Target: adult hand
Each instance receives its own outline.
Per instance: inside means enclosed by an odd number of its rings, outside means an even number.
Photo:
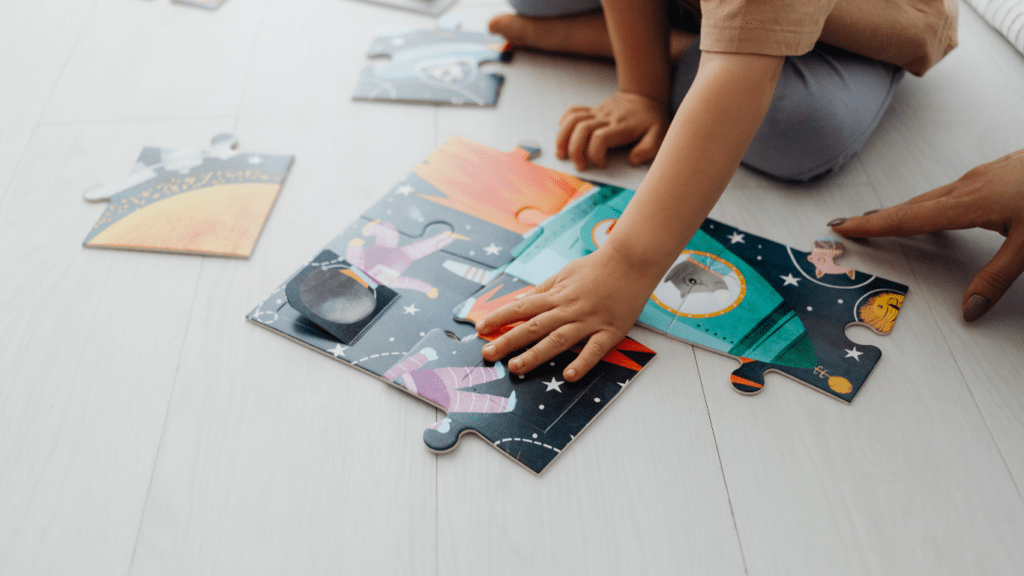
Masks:
[[[556,156],[561,159],[571,158],[577,170],[585,170],[589,164],[598,167],[604,167],[607,163],[607,149],[618,147],[637,142],[629,154],[628,161],[635,166],[652,160],[665,136],[669,123],[669,112],[666,104],[635,93],[617,92],[596,107],[571,107],[562,115],[556,141]]]
[[[589,337],[581,353],[563,371],[564,380],[575,382],[584,376],[608,352],[624,338],[637,319],[662,275],[656,270],[640,270],[607,245],[593,253],[569,263],[558,273],[536,287],[519,300],[493,312],[476,324],[479,334],[490,334],[507,325],[522,322],[483,348],[483,357],[489,361],[495,361],[534,342],[538,343],[509,362],[510,372],[524,374]]]
[[[991,261],[980,270],[970,283],[962,299],[963,318],[968,322],[974,321],[992,307],[1024,271],[1024,150],[1020,150],[971,170],[958,180],[897,205],[858,217],[835,220],[829,223],[836,233],[855,238],[916,235],[940,231],[979,227],[1001,233],[1006,239]]]

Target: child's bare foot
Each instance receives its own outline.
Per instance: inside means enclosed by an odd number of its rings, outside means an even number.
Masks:
[[[506,38],[513,47],[531,48],[548,51],[598,57],[613,58],[612,47],[603,12],[597,11],[571,16],[543,18],[534,18],[511,14],[502,14],[494,17],[489,24],[489,30]],[[696,35],[673,29],[670,33],[670,51],[672,59],[676,60],[687,48]]]

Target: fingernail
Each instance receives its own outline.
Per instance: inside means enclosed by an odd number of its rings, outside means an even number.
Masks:
[[[491,344],[487,344],[489,345],[484,346],[483,350],[484,354],[489,355],[494,351],[494,346]]]
[[[509,362],[510,369],[515,370],[519,370],[522,366],[523,363],[521,359],[516,358]]]
[[[880,211],[878,210],[880,209],[873,209],[863,213],[863,216],[866,216],[874,214]]]
[[[570,380],[576,377],[576,370],[572,368],[570,368],[565,371],[565,377]]]
[[[842,218],[838,218],[834,219],[827,223],[828,228],[829,227],[833,227],[838,226],[846,222],[847,218],[843,217]]]
[[[990,309],[992,302],[987,298],[979,294],[974,294],[969,299],[963,311],[963,317],[966,322],[972,322],[984,314]]]

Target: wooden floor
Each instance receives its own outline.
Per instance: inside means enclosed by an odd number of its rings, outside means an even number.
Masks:
[[[735,362],[638,328],[632,335],[661,353],[635,385],[539,480],[473,437],[450,455],[434,456],[422,446],[421,431],[437,417],[434,408],[244,321],[244,313],[451,134],[507,149],[526,138],[545,144],[540,164],[572,172],[552,154],[557,119],[565,106],[598,102],[614,88],[614,71],[607,62],[520,52],[506,68],[506,87],[496,110],[354,103],[349,98],[376,27],[391,23],[432,27],[424,17],[348,0],[229,0],[215,13],[157,0],[6,0],[0,27],[0,328],[0,575],[619,574],[813,575],[1024,574],[1024,280],[984,318],[968,327],[960,319],[960,294],[1001,241],[995,234],[973,231],[857,245],[844,262],[912,286],[898,326],[888,339],[852,328],[851,339],[882,348],[885,357],[850,407],[775,375],[755,398],[736,395],[727,382]],[[741,169],[711,216],[787,244],[806,247],[832,219],[891,204],[953,180],[972,167],[1024,146],[1024,58],[964,4],[960,47],[923,79],[908,77],[866,149],[835,177],[807,188],[783,187]],[[296,154],[296,162],[252,258],[246,261],[81,249],[81,242],[102,209],[81,201],[83,187],[125,177],[142,145],[202,146],[222,131],[235,131],[247,151]],[[498,0],[461,0],[451,11],[473,30],[506,6]],[[593,178],[635,187],[645,174],[618,158],[609,169],[587,173]]]

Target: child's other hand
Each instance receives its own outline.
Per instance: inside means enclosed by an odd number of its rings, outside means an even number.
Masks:
[[[585,170],[589,164],[598,167],[604,167],[607,163],[607,149],[638,142],[629,153],[628,161],[635,166],[652,160],[661,144],[669,124],[668,105],[635,93],[617,92],[596,107],[571,107],[563,114],[556,140],[556,156],[561,159],[571,158],[577,170]]]
[[[980,270],[968,286],[962,300],[963,318],[970,323],[989,310],[1024,271],[1024,149],[972,169],[958,180],[897,205],[857,217],[834,221],[833,230],[845,236],[857,238],[888,236],[904,236],[978,227],[997,232],[1007,238],[991,261]]]
[[[518,322],[523,322],[483,348],[483,355],[487,361],[497,361],[512,352],[535,342],[534,346],[509,362],[510,372],[524,374],[589,337],[582,352],[563,372],[564,380],[576,382],[599,362],[601,358],[623,339],[637,319],[662,275],[656,270],[637,270],[635,265],[606,245],[594,253],[569,263],[558,273],[539,285],[524,297],[491,313],[477,324],[479,334],[489,334],[504,326]]]

